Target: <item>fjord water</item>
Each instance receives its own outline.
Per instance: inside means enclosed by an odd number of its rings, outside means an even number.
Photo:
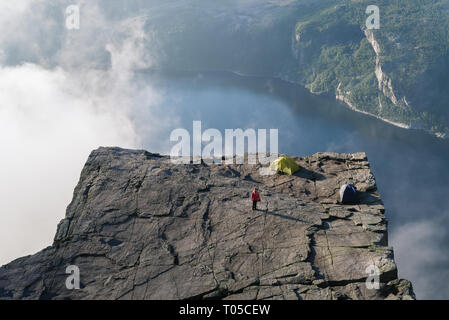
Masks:
[[[279,153],[303,156],[326,151],[351,153],[366,151],[386,208],[386,215],[389,222],[389,240],[394,249],[400,277],[411,280],[418,299],[449,299],[449,169],[449,141],[440,139],[421,132],[399,128],[376,119],[350,110],[332,98],[313,95],[298,85],[271,78],[241,76],[229,73],[210,73],[174,73],[150,76],[153,85],[165,94],[158,108],[179,120],[161,136],[162,145],[169,146],[169,131],[179,127],[192,131],[192,121],[201,119],[203,132],[209,128],[216,128],[224,134],[225,129],[247,128],[262,129],[279,129]],[[156,146],[148,139],[145,148],[154,152]]]

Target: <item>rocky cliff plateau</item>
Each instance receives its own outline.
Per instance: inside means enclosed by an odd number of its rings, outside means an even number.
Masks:
[[[411,283],[398,277],[392,248],[388,246],[387,225],[384,208],[365,153],[349,154],[319,153],[308,157],[294,158],[302,168],[296,175],[260,175],[261,165],[175,165],[168,157],[143,151],[135,151],[116,148],[101,148],[92,152],[84,168],[65,217],[58,226],[53,245],[34,255],[18,259],[0,268],[0,299],[415,299]],[[358,187],[361,197],[359,205],[341,205],[337,203],[339,186],[351,181]],[[66,267],[74,264],[80,269],[81,289],[69,291],[66,286]],[[380,269],[380,289],[368,289],[365,282],[369,274],[365,271],[372,264]],[[252,211],[249,196],[254,185],[260,189],[262,200],[257,211]]]

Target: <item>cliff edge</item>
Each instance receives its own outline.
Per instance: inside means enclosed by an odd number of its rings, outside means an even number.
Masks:
[[[59,224],[53,245],[34,255],[20,258],[0,268],[0,299],[414,299],[411,283],[398,277],[392,248],[388,246],[387,224],[381,199],[365,153],[349,154],[320,153],[302,158],[293,158],[303,168],[293,176],[279,175],[264,176],[259,174],[260,165],[175,165],[167,157],[147,152],[110,148],[101,148],[92,152],[84,168],[65,217]],[[337,203],[339,187],[350,180],[360,189],[361,200],[359,205],[341,205]],[[66,288],[67,266],[78,266],[80,273],[81,289],[70,290]],[[380,271],[380,289],[369,289],[365,282],[373,265]],[[249,196],[254,185],[260,189],[262,200],[257,211],[252,211]]]

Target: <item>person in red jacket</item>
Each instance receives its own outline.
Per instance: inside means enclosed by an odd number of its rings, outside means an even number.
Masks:
[[[254,187],[254,189],[251,195],[251,199],[253,203],[253,205],[252,210],[257,210],[257,202],[261,201],[259,192],[258,191],[256,187]]]

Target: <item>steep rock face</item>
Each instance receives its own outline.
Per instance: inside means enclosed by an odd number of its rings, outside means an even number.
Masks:
[[[394,92],[391,78],[383,72],[381,62],[381,48],[378,42],[375,37],[373,30],[364,30],[365,35],[370,44],[371,44],[376,55],[376,63],[375,74],[378,81],[378,88],[395,106],[399,106],[404,108],[409,106],[407,100],[405,96],[399,101],[396,96],[395,92]]]
[[[364,30],[367,39],[372,46],[374,51],[376,55],[376,63],[375,74],[378,81],[378,87],[380,91],[382,91],[385,96],[389,98],[394,105],[398,105],[398,102],[392,87],[392,80],[382,71],[382,67],[380,61],[380,57],[381,51],[380,46],[376,39],[372,30]]]
[[[91,154],[84,168],[65,217],[59,225],[53,245],[34,255],[18,259],[0,268],[0,299],[274,299],[414,299],[410,281],[398,279],[392,248],[388,247],[387,226],[383,206],[365,154],[344,154],[320,153],[304,158],[294,158],[303,168],[295,175],[260,175],[260,165],[175,165],[168,158],[143,151],[134,151],[115,148],[100,148]],[[341,205],[337,203],[339,186],[351,180],[361,192],[361,200],[359,205]],[[66,289],[66,267],[75,264],[80,270],[81,290]],[[365,282],[370,264],[380,269],[380,289],[368,289]],[[249,196],[254,185],[260,189],[262,200],[257,211],[252,211]]]

